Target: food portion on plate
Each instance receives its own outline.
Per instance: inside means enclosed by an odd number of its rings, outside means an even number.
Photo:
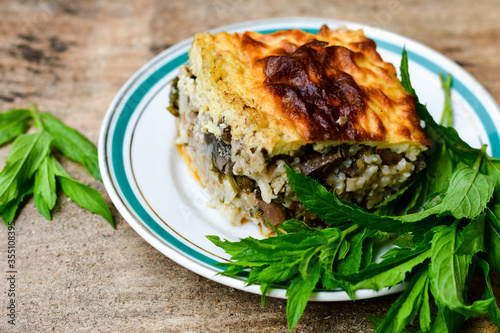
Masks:
[[[265,235],[272,231],[267,222],[276,228],[289,218],[301,220],[312,226],[322,226],[322,221],[304,207],[293,191],[287,177],[286,166],[315,179],[341,199],[354,202],[368,211],[395,193],[416,173],[426,167],[420,153],[431,147],[416,112],[414,96],[403,87],[392,64],[384,62],[376,50],[376,44],[360,30],[330,29],[325,25],[315,34],[295,29],[266,34],[254,32],[236,33],[220,32],[216,34],[200,33],[196,35],[189,53],[189,62],[180,68],[178,77],[173,84],[169,110],[178,117],[178,135],[176,143],[192,169],[211,195],[213,204],[235,225],[250,221],[260,226]]]

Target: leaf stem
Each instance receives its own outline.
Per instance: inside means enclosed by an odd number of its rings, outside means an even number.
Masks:
[[[344,235],[345,236],[359,228],[360,227],[356,224],[355,224],[343,231]]]
[[[451,75],[448,74],[445,81],[443,74],[441,72],[440,74],[440,78],[443,90],[444,90],[445,96],[444,104],[443,109],[443,113],[440,121],[440,125],[443,125],[446,121],[446,126],[451,128],[452,124],[452,112],[453,112],[451,104],[451,87],[452,79]]]
[[[472,166],[474,170],[479,170],[481,164],[483,159],[486,154],[486,151],[487,145],[485,144],[481,147],[480,152],[481,152],[477,158],[473,166]]]
[[[30,107],[29,109],[34,120],[34,126],[39,130],[44,130],[44,126],[40,116],[39,113],[38,109],[34,103],[30,103]]]

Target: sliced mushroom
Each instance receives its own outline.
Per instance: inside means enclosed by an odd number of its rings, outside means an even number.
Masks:
[[[262,200],[258,200],[257,207],[262,213],[260,217],[264,222],[266,218],[268,222],[275,227],[280,226],[287,218],[287,209],[281,204],[274,202],[267,203]]]
[[[206,133],[205,138],[208,148],[213,157],[213,161],[218,171],[222,174],[226,174],[233,175],[233,163],[231,159],[231,146],[226,144],[221,140],[217,138],[214,134],[210,133]]]
[[[300,164],[299,166],[301,173],[305,175],[309,175],[329,164],[330,164],[342,158],[341,152],[337,151],[335,152],[331,152],[327,154],[313,153],[306,156],[306,161]]]

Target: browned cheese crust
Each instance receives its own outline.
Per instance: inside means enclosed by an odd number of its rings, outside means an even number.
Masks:
[[[388,140],[393,136],[401,140],[416,141],[428,144],[415,109],[413,96],[407,93],[398,79],[394,66],[383,61],[377,52],[375,42],[365,37],[361,30],[354,31],[331,30],[324,25],[319,32],[314,36],[300,30],[282,31],[272,34],[264,35],[248,32],[238,36],[242,47],[248,55],[253,70],[262,71],[265,77],[263,87],[274,95],[274,103],[280,107],[272,109],[278,114],[288,119],[295,125],[296,129],[305,141],[381,141]],[[266,95],[266,91],[259,88],[259,94]]]
[[[414,97],[406,91],[398,79],[394,66],[383,61],[377,52],[375,42],[365,36],[361,30],[353,31],[342,29],[331,30],[324,25],[316,35],[299,30],[280,31],[265,35],[254,32],[237,33],[199,34],[195,37],[190,57],[194,74],[198,77],[216,76],[205,83],[214,85],[225,97],[226,101],[218,101],[219,105],[240,103],[249,115],[231,117],[226,111],[213,111],[215,119],[225,116],[225,121],[231,126],[234,136],[245,135],[250,123],[257,124],[257,128],[267,128],[267,133],[254,143],[263,146],[270,154],[289,153],[306,143],[323,143],[327,145],[354,142],[385,148],[404,145],[401,150],[413,148],[418,151],[425,150],[430,144],[420,124],[420,120],[416,112]]]

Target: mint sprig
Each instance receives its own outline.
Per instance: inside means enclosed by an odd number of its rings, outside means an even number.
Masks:
[[[425,123],[424,129],[433,146],[425,154],[427,167],[398,192],[369,212],[352,203],[341,200],[316,181],[287,167],[288,179],[295,193],[306,208],[328,224],[329,228],[317,230],[295,220],[285,221],[276,236],[261,240],[246,238],[238,242],[221,241],[217,236],[206,236],[215,244],[231,255],[231,262],[218,264],[227,269],[221,274],[234,275],[249,269],[247,284],[260,284],[263,297],[271,286],[287,288],[287,313],[289,329],[293,330],[304,310],[309,296],[316,290],[344,289],[353,300],[357,289],[379,290],[405,282],[409,285],[392,306],[385,318],[369,318],[375,326],[375,332],[456,332],[466,319],[487,314],[500,330],[500,311],[491,287],[490,268],[500,271],[500,160],[487,156],[485,145],[480,149],[473,148],[461,139],[452,125],[451,93],[452,78],[441,76],[442,86],[445,92],[444,112],[440,124],[436,123],[424,105],[420,103],[411,84],[406,50],[403,50],[401,65],[402,84],[408,92],[414,95],[419,116]],[[467,296],[475,271],[482,272],[486,285],[481,299],[469,303]],[[388,233],[398,233],[391,249],[375,262],[374,244],[387,238]]]
[[[340,285],[333,276],[328,273],[332,271],[334,261],[339,255],[344,240],[348,234],[356,231],[358,227],[354,225],[347,229],[331,228],[320,230],[309,227],[299,220],[287,220],[280,228],[282,232],[275,237],[260,240],[249,237],[238,242],[222,241],[216,236],[207,236],[214,244],[223,248],[231,255],[231,259],[238,261],[227,263],[219,263],[222,267],[227,267],[231,274],[237,274],[247,268],[252,268],[246,282],[247,284],[260,283],[263,296],[264,297],[268,288],[272,285],[284,282],[287,286],[287,314],[289,327],[294,327],[300,318],[306,306],[309,297],[319,282],[328,288],[336,288]]]
[[[40,113],[34,104],[30,104],[30,108],[10,110],[0,114],[0,147],[12,141],[12,146],[6,159],[6,163],[0,174],[0,214],[7,226],[11,225],[15,218],[21,203],[27,196],[33,194],[35,205],[40,214],[51,221],[51,211],[56,203],[58,186],[67,196],[81,207],[102,216],[115,228],[114,222],[110,211],[101,194],[94,189],[73,179],[62,167],[53,152],[57,150],[68,158],[85,166],[91,175],[98,180],[102,180],[99,170],[97,154],[97,148],[79,132],[65,125],[59,120],[48,113]],[[29,134],[25,134],[31,123],[37,132]]]

